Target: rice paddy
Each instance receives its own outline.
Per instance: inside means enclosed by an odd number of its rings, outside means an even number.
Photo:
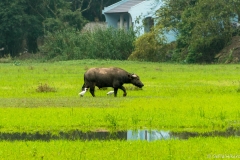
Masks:
[[[234,134],[229,137],[210,136],[206,138],[204,133],[223,132],[233,131],[238,132],[240,124],[240,110],[239,106],[240,86],[240,65],[225,65],[221,64],[213,65],[194,65],[123,61],[97,60],[80,60],[78,61],[66,61],[50,63],[44,63],[21,61],[17,65],[13,63],[0,63],[0,127],[1,137],[0,147],[6,149],[0,151],[0,157],[14,159],[18,156],[22,159],[62,159],[104,159],[189,159],[199,157],[199,159],[214,158],[218,156],[239,156],[238,150],[239,138]],[[61,135],[61,133],[70,133],[74,131],[89,132],[104,131],[112,133],[120,131],[134,130],[149,129],[175,132],[200,133],[201,136],[191,138],[187,140],[176,139],[166,140],[158,140],[151,142],[141,141],[103,140],[71,140],[65,139],[42,141],[38,139],[24,142],[24,139],[9,141],[6,135],[12,135],[17,133],[21,135],[28,134],[33,135],[37,134],[42,135],[50,134],[52,137]],[[109,67],[116,66],[138,75],[144,84],[143,89],[139,89],[129,84],[124,85],[128,94],[126,98],[122,96],[123,92],[119,89],[117,98],[107,94],[113,88],[101,89],[96,88],[96,97],[92,97],[89,91],[81,98],[78,94],[81,90],[84,72],[90,67]],[[225,143],[229,150],[218,145]],[[128,153],[136,151],[132,156]],[[189,153],[185,152],[190,148]]]

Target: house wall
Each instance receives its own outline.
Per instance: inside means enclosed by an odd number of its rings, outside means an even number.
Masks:
[[[108,25],[109,28],[110,26],[116,28],[117,28],[117,21],[118,23],[119,15],[117,14],[105,14],[106,21]]]
[[[120,16],[121,14],[123,15],[124,23],[124,27],[125,29],[129,29],[130,27],[129,21],[130,15],[127,13],[120,13],[120,14],[118,13],[106,13],[105,15],[106,21],[108,25],[109,28],[110,26],[115,28],[119,28],[120,22]]]
[[[113,26],[111,27],[119,28],[119,26],[120,14],[123,14],[123,18],[125,19],[124,28],[127,29],[129,29],[131,25],[136,32],[137,30],[138,35],[136,36],[139,36],[145,33],[145,31],[149,31],[149,28],[144,28],[144,23],[143,23],[145,18],[149,18],[150,17],[154,19],[155,17],[156,19],[155,14],[156,10],[160,8],[163,4],[162,1],[148,0],[146,0],[132,7],[129,11],[125,13],[104,13],[104,10],[103,13],[105,15],[106,21],[108,24],[108,26]],[[168,32],[166,32],[165,35],[167,39],[167,42],[171,42],[176,40],[176,36],[174,32],[172,31]],[[127,0],[123,0],[110,6],[105,8],[106,9],[105,11],[109,10],[124,2],[128,1]],[[156,24],[156,21],[154,20],[154,24]]]
[[[150,12],[152,7],[153,7],[151,1],[143,1],[143,2],[135,6],[130,9],[129,14],[130,14],[132,18],[133,26],[134,30],[138,31],[140,36],[141,35],[144,34],[144,26],[143,21]]]
[[[177,37],[176,33],[173,31],[168,31],[170,32],[165,32],[165,35],[167,39],[167,43],[168,41],[169,43],[175,41],[176,41],[176,37]]]
[[[150,30],[149,26],[147,25],[145,29],[144,26],[144,19],[152,18],[154,22],[154,24],[156,24],[155,13],[157,9],[164,5],[161,1],[155,2],[157,1],[151,0],[147,1],[144,1],[141,3],[131,8],[132,9],[128,12],[130,13],[132,17],[132,21],[134,24],[134,30],[138,31],[139,32],[139,36],[145,33],[145,32]],[[167,43],[168,41],[169,43],[176,40],[176,36],[175,32],[171,31],[169,32],[165,32],[165,35],[167,39]]]

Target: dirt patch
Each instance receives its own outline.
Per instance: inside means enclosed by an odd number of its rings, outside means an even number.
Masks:
[[[234,36],[231,41],[229,45],[222,49],[215,57],[219,63],[239,63],[240,61],[240,36]]]
[[[91,140],[125,140],[127,139],[127,135],[126,131],[111,132],[107,131],[95,131],[89,132],[91,131],[85,132],[77,130],[71,130],[73,131],[63,132],[61,131],[57,133],[45,132],[46,133],[37,132],[33,133],[21,132],[1,133],[0,131],[0,140],[11,141],[21,140],[30,141],[37,141],[41,140],[41,141],[60,140],[84,140],[82,141]]]

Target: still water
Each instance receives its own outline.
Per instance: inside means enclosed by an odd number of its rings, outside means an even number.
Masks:
[[[35,132],[37,133],[17,133],[19,132],[11,133],[0,133],[0,140],[6,140],[10,141],[19,140],[28,140],[32,141],[37,140],[47,141],[54,140],[84,140],[82,141],[91,140],[127,140],[131,141],[136,140],[153,141],[158,140],[181,139],[187,139],[195,137],[229,137],[233,136],[236,137],[240,137],[240,130],[232,129],[234,128],[230,128],[225,131],[215,131],[202,133],[194,132],[176,132],[161,130],[135,130],[119,131],[115,132],[103,131],[98,131],[84,132],[77,130],[70,131],[66,132],[61,132],[61,131],[57,134],[52,134],[51,132],[43,133]]]
[[[177,137],[172,136],[169,131],[150,130],[128,130],[127,133],[127,140],[144,140],[151,141],[165,139],[165,140],[168,139],[175,138]]]

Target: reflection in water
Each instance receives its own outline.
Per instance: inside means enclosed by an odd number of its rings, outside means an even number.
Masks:
[[[69,140],[144,140],[151,141],[161,139],[169,139],[173,137],[171,135],[170,137],[170,132],[166,131],[150,130],[137,130],[119,131],[115,132],[103,131],[98,131],[84,132],[77,130],[72,130],[74,131],[64,132],[59,132],[59,134],[54,134],[54,136],[51,132],[43,133],[35,132],[37,133],[24,133],[26,132],[18,133],[19,132],[11,133],[0,133],[0,140],[6,140],[10,141],[19,140],[28,140],[32,141],[37,140],[47,141],[54,140],[58,140],[62,139]]]
[[[214,137],[218,136],[225,137],[231,137],[229,136],[239,137],[240,135],[240,129],[229,128],[225,131],[215,131],[202,133],[194,132],[177,132],[158,130],[136,130],[118,131],[114,132],[104,131],[93,131],[85,132],[78,130],[74,130],[66,132],[59,132],[58,134],[54,134],[50,132],[42,133],[38,132],[32,133],[21,132],[2,133],[0,131],[0,140],[6,140],[10,141],[19,140],[28,140],[32,141],[39,140],[45,141],[54,140],[88,140],[86,141],[93,140],[144,140],[151,141],[158,140],[181,139],[186,139],[196,137]]]
[[[128,130],[127,133],[127,140],[144,140],[151,141],[163,139],[168,139],[172,138],[169,131],[165,131],[151,130]]]

